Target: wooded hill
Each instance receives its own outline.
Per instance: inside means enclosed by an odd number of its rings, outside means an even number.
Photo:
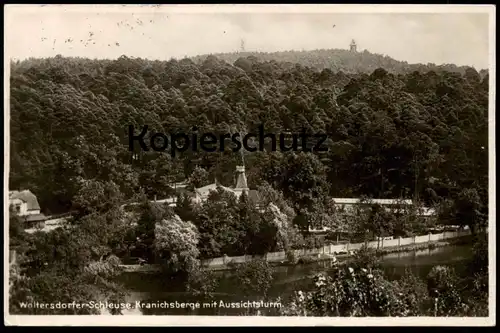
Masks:
[[[350,54],[335,64],[342,71],[315,68],[335,63],[336,55],[348,52],[319,50],[308,52],[281,52],[279,60],[299,62],[294,64],[268,60],[274,54],[258,54],[264,61],[251,57],[237,58],[234,66],[211,55],[198,64],[189,59],[158,61],[121,57],[114,61],[58,57],[46,59],[33,59],[12,63],[11,74],[10,134],[11,140],[10,189],[30,188],[37,195],[42,207],[53,212],[69,209],[75,202],[92,201],[92,191],[118,191],[128,199],[142,189],[151,197],[168,195],[172,182],[185,180],[198,165],[208,171],[207,183],[213,182],[215,177],[224,185],[233,185],[235,165],[241,164],[241,156],[230,151],[223,153],[185,152],[172,159],[168,153],[144,152],[137,161],[128,150],[128,125],[149,125],[151,131],[166,133],[189,132],[194,125],[202,132],[224,133],[252,131],[262,124],[268,132],[299,131],[305,127],[308,131],[328,133],[329,152],[316,155],[266,152],[246,153],[245,162],[250,186],[254,187],[265,181],[282,192],[298,208],[310,208],[325,196],[346,197],[367,196],[381,198],[417,197],[433,202],[452,197],[464,189],[473,189],[487,199],[488,149],[488,75],[483,78],[474,68],[460,69],[452,64],[438,71],[435,66],[411,65],[368,53]],[[359,67],[370,74],[348,74]],[[240,57],[236,54],[221,57]]]
[[[240,58],[250,57],[262,61],[274,61],[286,63],[282,65],[290,69],[297,64],[321,70],[324,69],[329,69],[335,72],[340,71],[351,74],[362,73],[370,74],[378,68],[382,68],[391,73],[398,74],[408,74],[415,71],[424,72],[433,71],[438,72],[442,71],[457,72],[464,75],[469,66],[457,66],[454,64],[446,64],[438,65],[430,63],[426,64],[410,64],[405,61],[398,61],[386,55],[372,53],[366,50],[359,52],[353,52],[343,49],[319,49],[321,50],[303,51],[258,52],[244,52],[220,53],[211,55],[232,64]],[[191,58],[197,63],[203,62],[209,55],[202,55]],[[480,69],[479,74],[483,77],[488,73],[487,69]]]

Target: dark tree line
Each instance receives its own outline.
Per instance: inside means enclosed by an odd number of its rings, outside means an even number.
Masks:
[[[467,71],[468,66],[457,66],[453,64],[447,64],[437,65],[432,63],[424,64],[410,64],[405,61],[400,61],[393,59],[387,55],[375,54],[365,50],[361,52],[354,52],[344,49],[321,49],[309,51],[290,51],[268,52],[240,52],[213,54],[213,56],[232,64],[240,58],[248,57],[252,59],[259,59],[263,61],[272,61],[284,63],[290,70],[297,64],[314,68],[319,70],[328,69],[335,71],[342,71],[346,73],[355,74],[363,73],[369,74],[378,68],[383,68],[392,73],[397,74],[408,74],[415,71],[422,72],[434,71],[438,72],[442,71],[457,72],[463,75]],[[202,55],[192,58],[197,63],[202,63],[209,55]],[[483,69],[479,72],[482,78],[487,74],[487,70]]]

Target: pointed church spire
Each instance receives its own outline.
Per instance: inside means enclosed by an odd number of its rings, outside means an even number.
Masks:
[[[240,149],[241,161],[243,168],[245,165],[244,154],[244,150],[242,149]],[[243,131],[240,131],[241,135],[241,137],[244,137],[246,135],[245,131],[241,130]]]
[[[243,166],[237,166],[236,169],[237,175],[237,179],[235,189],[246,190],[248,190],[247,180],[246,178],[245,171],[245,167]]]
[[[241,160],[243,167],[245,166],[245,162],[243,149],[240,149],[241,159]]]

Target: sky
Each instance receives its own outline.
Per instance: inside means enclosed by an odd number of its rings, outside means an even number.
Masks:
[[[212,7],[209,11],[155,6],[114,6],[94,5],[86,7],[71,5],[46,5],[35,7],[7,7],[5,11],[5,38],[6,52],[10,58],[49,57],[57,55],[97,58],[117,58],[122,55],[161,60],[201,54],[239,51],[243,39],[246,51],[270,51],[327,49],[334,48],[347,49],[352,39],[356,41],[358,49],[390,56],[395,59],[412,63],[450,63],[473,66],[479,69],[488,68],[489,56],[489,15],[477,11],[445,13],[435,12],[410,12],[381,13],[371,9],[356,13],[333,10],[311,10],[291,5],[286,9],[265,10],[267,9],[249,10],[248,6],[222,10]]]

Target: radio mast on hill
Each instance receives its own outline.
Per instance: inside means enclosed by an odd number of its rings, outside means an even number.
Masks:
[[[245,52],[245,42],[242,38],[241,41],[240,48],[241,52]]]

